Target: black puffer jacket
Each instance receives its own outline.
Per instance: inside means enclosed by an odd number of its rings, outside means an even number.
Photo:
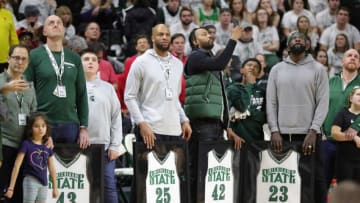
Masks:
[[[146,34],[150,39],[151,35],[152,27],[157,24],[157,22],[156,11],[150,7],[136,6],[134,6],[127,9],[126,10],[125,20],[124,27],[125,36],[127,40],[128,46],[127,45],[128,51],[127,55],[130,56],[136,54],[135,46],[134,41],[137,35],[144,34]]]

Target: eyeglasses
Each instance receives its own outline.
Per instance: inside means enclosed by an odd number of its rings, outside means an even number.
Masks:
[[[18,62],[20,61],[25,62],[29,59],[27,57],[15,56],[10,56],[11,58]]]

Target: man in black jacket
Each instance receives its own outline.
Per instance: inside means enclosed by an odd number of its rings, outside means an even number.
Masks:
[[[198,148],[199,141],[212,141],[223,140],[223,133],[225,129],[230,140],[234,140],[236,149],[239,149],[244,141],[241,137],[237,135],[229,128],[228,107],[224,87],[222,70],[224,70],[231,57],[237,41],[242,35],[243,29],[237,26],[232,30],[230,39],[224,51],[218,57],[214,57],[211,51],[214,42],[205,28],[197,28],[192,31],[189,38],[191,46],[193,50],[188,58],[184,71],[187,76],[186,83],[186,96],[184,108],[187,116],[189,117],[191,126],[193,130],[193,135],[190,140],[189,144],[191,157],[191,181],[192,191],[196,191],[196,182]],[[196,202],[196,197],[195,192],[191,195],[192,202]]]

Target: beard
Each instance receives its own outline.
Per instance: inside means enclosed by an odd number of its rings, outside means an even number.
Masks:
[[[205,49],[206,50],[211,50],[214,46],[214,44],[212,40],[210,40],[206,43],[201,44],[201,48]]]
[[[295,44],[290,47],[290,52],[293,54],[301,54],[305,52],[306,50],[306,46],[302,44]]]
[[[166,45],[160,44],[162,43],[155,42],[155,44],[154,44],[157,49],[161,51],[168,51],[170,46],[170,43],[169,43]]]
[[[192,22],[191,20],[184,20],[186,21],[181,21],[182,24],[186,26],[190,25]]]

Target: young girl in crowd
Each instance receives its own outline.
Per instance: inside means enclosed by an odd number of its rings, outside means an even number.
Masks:
[[[315,60],[324,65],[326,69],[327,73],[329,73],[330,68],[328,62],[328,56],[326,51],[321,49],[317,50],[319,51],[316,51],[314,56]]]
[[[260,9],[265,9],[269,16],[269,21],[271,25],[277,28],[279,24],[280,20],[280,16],[278,12],[273,10],[271,3],[271,0],[260,0],[256,9],[256,11]],[[252,15],[253,21],[256,17],[256,14],[255,11]]]
[[[350,48],[350,44],[347,35],[343,33],[340,33],[336,35],[335,43],[333,48],[328,49],[327,53],[328,57],[328,61],[330,68],[330,74],[329,72],[330,77],[332,77],[336,74],[340,72],[342,69],[342,59],[344,55],[344,53]]]
[[[360,113],[360,86],[355,86],[351,92],[349,98],[350,108],[345,108],[337,114],[332,127],[331,132],[332,135],[337,142],[336,167],[336,173],[337,181],[340,182],[346,180],[352,180],[360,183],[359,169],[360,171],[360,137],[357,135],[353,137],[346,135],[345,132],[356,119]]]
[[[252,22],[251,18],[251,14],[246,11],[246,8],[244,3],[243,0],[230,0],[229,2],[229,6],[232,16],[232,22],[234,22],[237,24],[241,25],[244,21],[248,22]]]
[[[19,175],[24,175],[23,186],[23,203],[46,203],[48,182],[47,168],[49,170],[52,181],[53,189],[52,194],[55,199],[58,195],[57,183],[53,155],[53,151],[45,146],[44,142],[50,135],[48,124],[45,114],[38,112],[34,112],[28,120],[26,128],[26,135],[27,139],[23,142],[16,159],[12,173],[10,184],[5,195],[8,198],[12,198],[15,185],[21,165],[25,160],[23,168],[24,174]]]
[[[279,62],[279,58],[277,57],[276,52],[279,50],[280,42],[279,36],[276,27],[272,26],[269,20],[271,18],[270,17],[266,10],[262,8],[260,8],[255,11],[255,14],[254,25],[258,26],[259,30],[259,32],[257,36],[257,41],[261,44],[263,49],[263,53],[266,59],[266,61],[268,65],[269,71],[275,64]]]
[[[63,22],[65,30],[65,38],[66,40],[70,40],[71,38],[75,36],[76,32],[76,30],[74,26],[72,24],[72,13],[69,7],[63,5],[57,8],[55,14],[61,18]]]
[[[310,25],[310,21],[308,17],[304,15],[298,17],[296,25],[298,31],[304,34],[310,39],[311,43],[311,52],[312,52],[316,49],[319,39],[319,35],[311,29]]]

